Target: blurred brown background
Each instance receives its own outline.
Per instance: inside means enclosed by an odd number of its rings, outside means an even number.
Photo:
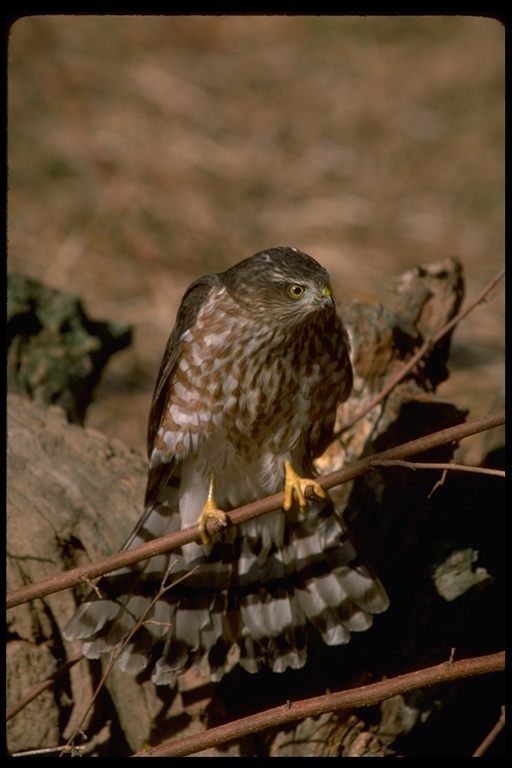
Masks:
[[[152,16],[33,16],[17,21],[10,34],[8,72],[9,268],[80,295],[91,317],[131,323],[135,330],[134,346],[112,358],[85,422],[142,450],[153,383],[179,300],[191,280],[206,272],[220,271],[259,250],[276,245],[294,245],[314,256],[330,270],[338,298],[392,303],[392,278],[407,268],[454,254],[464,265],[468,299],[476,295],[504,264],[504,29],[497,20],[474,17]],[[504,294],[502,285],[457,329],[454,340],[451,377],[438,391],[478,417],[500,406],[504,372]]]

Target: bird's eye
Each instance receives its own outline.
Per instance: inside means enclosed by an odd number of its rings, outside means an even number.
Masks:
[[[305,292],[305,288],[298,284],[291,284],[288,288],[288,292],[291,298],[295,299],[299,299],[303,296]]]

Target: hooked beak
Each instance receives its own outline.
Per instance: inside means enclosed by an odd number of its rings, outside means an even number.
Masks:
[[[322,289],[321,293],[322,299],[322,305],[329,308],[334,308],[334,301],[331,289],[329,285],[325,284]]]

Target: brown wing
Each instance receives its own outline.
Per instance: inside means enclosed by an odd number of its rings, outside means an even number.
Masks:
[[[181,354],[181,340],[184,333],[193,326],[199,313],[213,288],[221,285],[221,279],[216,275],[208,275],[198,279],[189,287],[182,300],[178,310],[176,322],[166,347],[157,378],[150,411],[147,436],[147,447],[148,457],[151,457],[156,434],[161,423],[162,416],[169,397],[169,384],[175,366]]]
[[[200,278],[191,284],[184,296],[178,310],[176,322],[166,347],[159,371],[151,405],[148,424],[147,441],[148,458],[150,459],[153,451],[155,439],[170,398],[172,394],[172,379],[174,370],[180,358],[183,334],[195,324],[198,315],[212,290],[221,284],[220,278],[216,275],[209,275]],[[160,493],[176,470],[176,461],[163,462],[149,468],[145,499],[145,508],[150,508],[157,499]],[[142,518],[137,528],[144,522]]]

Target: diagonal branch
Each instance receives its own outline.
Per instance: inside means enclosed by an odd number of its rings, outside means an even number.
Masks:
[[[125,550],[86,566],[82,566],[42,581],[19,588],[8,593],[6,598],[7,608],[11,608],[34,599],[48,595],[90,580],[122,567],[128,566],[159,554],[167,553],[191,542],[201,542],[198,524],[185,529],[168,535],[129,550]],[[339,470],[320,477],[321,486],[328,489],[354,479],[358,476],[376,471],[375,462],[402,459],[450,443],[458,442],[464,438],[486,430],[501,426],[505,423],[505,411],[500,411],[495,414],[471,422],[458,425],[427,435],[357,461]],[[281,492],[239,508],[229,513],[229,524],[235,525],[246,522],[283,506],[285,493]],[[216,520],[210,520],[208,526],[208,532],[211,536],[218,532]],[[309,488],[305,495],[312,495]]]
[[[197,567],[193,569],[188,573],[181,577],[169,583],[168,579],[175,561],[168,566],[161,583],[159,591],[153,598],[146,608],[143,614],[123,641],[115,646],[97,687],[92,696],[79,724],[65,746],[69,748],[80,732],[81,727],[88,713],[91,709],[105,683],[106,679],[123,651],[127,646],[132,638],[142,625],[156,602],[161,599],[164,594],[172,588],[188,577],[195,571]]]
[[[350,429],[379,403],[384,400],[390,393],[418,363],[429,350],[447,334],[465,317],[477,306],[482,303],[493,288],[505,276],[505,268],[502,268],[477,296],[472,299],[465,308],[460,311],[431,337],[427,338],[411,358],[388,382],[371,401],[358,412],[334,435],[334,439]]]
[[[344,709],[374,705],[385,699],[424,687],[471,676],[503,671],[505,667],[505,652],[499,652],[494,654],[457,661],[451,661],[350,690],[333,693],[296,702],[289,702],[278,707],[219,726],[202,733],[189,736],[137,753],[134,757],[184,756],[274,727],[306,718]]]
[[[24,696],[16,705],[7,710],[6,715],[6,722],[14,717],[32,701],[44,691],[49,689],[78,662],[84,657],[81,653],[61,665],[55,672],[51,674],[44,680],[36,685],[28,692]]]
[[[447,463],[439,462],[410,462],[403,460],[393,460],[383,461],[373,460],[374,467],[385,467],[396,466],[406,468],[413,470],[421,469],[432,470],[449,470],[467,472],[475,474],[483,474],[491,476],[505,478],[507,473],[503,470],[459,464],[452,462]]]
[[[502,705],[500,716],[497,722],[478,747],[473,753],[472,757],[480,757],[484,755],[505,726],[505,707]]]

